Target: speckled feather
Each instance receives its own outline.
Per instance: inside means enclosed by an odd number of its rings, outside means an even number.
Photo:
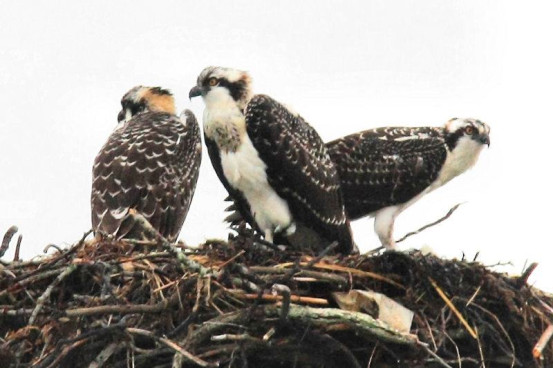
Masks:
[[[271,186],[282,198],[286,200],[295,219],[307,225],[329,240],[338,240],[341,246],[340,252],[348,253],[353,248],[353,244],[349,222],[345,215],[338,174],[323,142],[314,129],[300,116],[292,113],[280,103],[265,95],[256,95],[250,100],[245,110],[247,133],[262,160],[267,164],[267,177]]]
[[[179,117],[167,113],[157,112],[149,112],[137,115],[118,129],[114,131],[96,157],[93,168],[93,177],[91,201],[93,229],[120,238],[131,236],[133,224],[126,222],[129,209],[134,209],[145,217],[164,236],[171,241],[176,240],[187,214],[196,186],[201,158],[201,148],[200,131],[194,115],[188,109],[183,116],[183,123]]]
[[[336,166],[340,177],[346,209],[351,219],[357,219],[385,207],[406,202],[429,187],[437,178],[446,159],[449,147],[446,145],[444,128],[432,127],[407,128],[397,127],[392,128],[378,128],[357,133],[326,143],[329,153]]]

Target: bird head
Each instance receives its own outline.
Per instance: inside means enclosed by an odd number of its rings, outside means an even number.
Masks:
[[[461,119],[457,118],[453,118],[448,121],[445,126],[446,135],[448,136],[447,143],[452,149],[458,145],[475,144],[479,147],[485,145],[490,146],[490,127],[486,124],[479,120],[470,118]]]
[[[121,99],[122,110],[118,113],[118,122],[128,121],[135,115],[146,112],[165,112],[175,115],[175,105],[173,96],[168,90],[157,87],[152,87],[136,86],[127,92]]]
[[[200,74],[197,79],[197,84],[189,91],[189,98],[202,96],[207,106],[224,101],[225,102],[234,102],[242,111],[252,97],[251,86],[251,78],[247,72],[229,68],[217,67],[206,67]]]

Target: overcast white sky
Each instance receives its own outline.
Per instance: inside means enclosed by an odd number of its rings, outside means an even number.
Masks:
[[[115,126],[121,96],[134,85],[163,86],[174,92],[179,110],[190,107],[201,121],[203,103],[200,98],[189,103],[187,95],[201,69],[212,64],[250,70],[256,92],[269,94],[300,112],[326,140],[364,129],[385,125],[440,125],[452,117],[477,117],[491,125],[491,144],[473,170],[416,203],[396,220],[396,238],[442,216],[455,203],[467,201],[448,221],[400,244],[400,250],[428,245],[445,257],[474,256],[477,251],[483,263],[513,262],[510,272],[519,273],[526,261],[541,263],[531,279],[537,286],[553,291],[550,173],[552,155],[553,117],[552,5],[550,1],[445,1],[441,0],[359,1],[199,1],[55,1],[2,1],[0,16],[0,106],[4,114],[0,119],[0,233],[15,223],[23,235],[22,255],[27,258],[41,253],[46,244],[69,245],[91,227],[89,202],[92,160]],[[180,238],[193,245],[212,237],[226,237],[223,208],[224,189],[213,172],[205,149],[197,191]],[[364,251],[378,245],[371,218],[354,222],[354,237]]]

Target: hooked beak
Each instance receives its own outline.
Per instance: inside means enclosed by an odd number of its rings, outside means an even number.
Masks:
[[[200,87],[196,86],[195,86],[190,90],[189,94],[189,98],[190,100],[194,97],[200,96],[202,95],[202,91]]]
[[[485,134],[479,137],[479,142],[482,144],[486,144],[489,148],[490,144],[490,140],[489,135]]]
[[[123,109],[118,113],[118,117],[117,118],[119,123],[124,120],[126,115],[126,111]]]

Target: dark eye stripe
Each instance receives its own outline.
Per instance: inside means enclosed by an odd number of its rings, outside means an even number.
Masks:
[[[225,79],[220,79],[219,82],[219,86],[224,87],[228,89],[233,99],[236,101],[240,100],[246,93],[246,84],[243,80],[239,80],[235,82],[232,83]]]

